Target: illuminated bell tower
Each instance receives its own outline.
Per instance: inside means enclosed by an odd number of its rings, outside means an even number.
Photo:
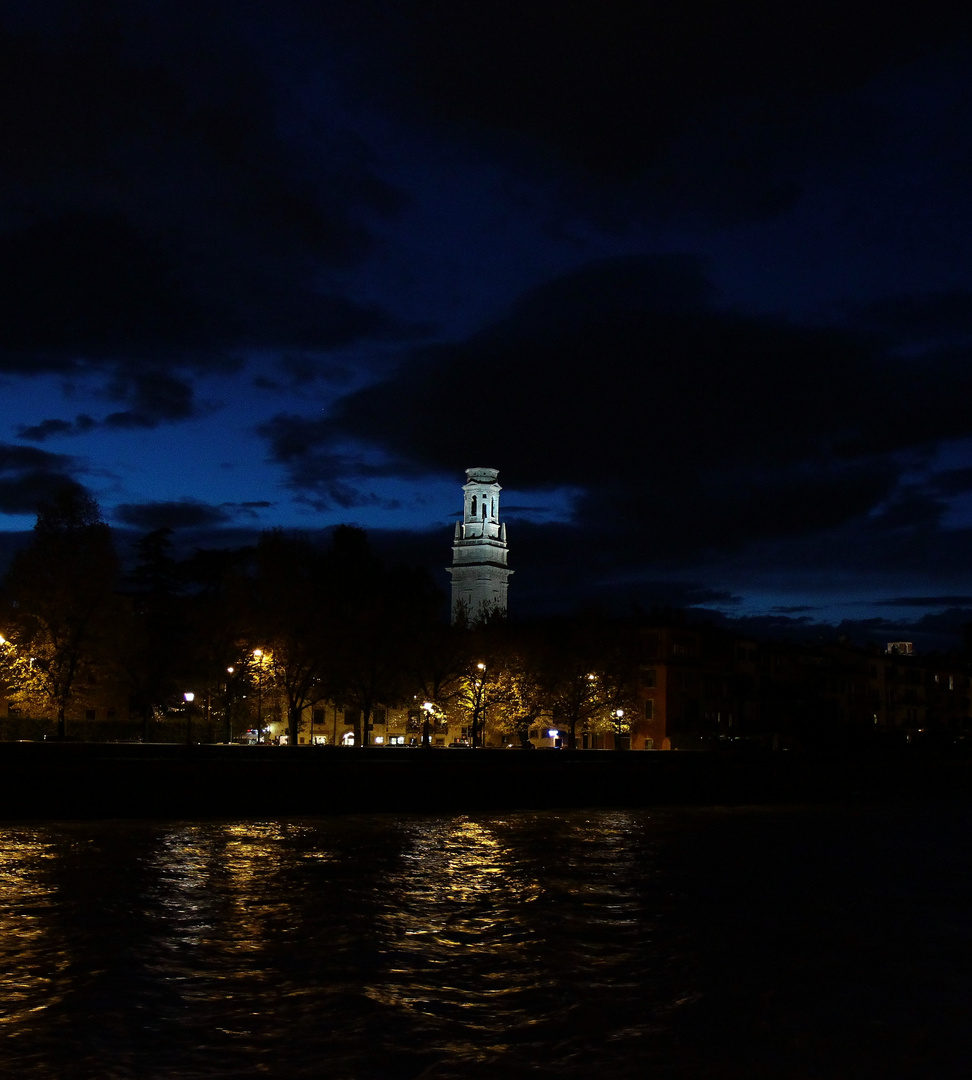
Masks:
[[[466,470],[467,483],[463,486],[464,498],[463,521],[456,524],[453,546],[452,585],[452,622],[456,622],[460,611],[471,621],[479,621],[491,611],[507,611],[508,580],[512,571],[507,569],[508,549],[505,524],[499,522],[499,500],[501,488],[497,481],[498,470],[485,468],[471,468]]]

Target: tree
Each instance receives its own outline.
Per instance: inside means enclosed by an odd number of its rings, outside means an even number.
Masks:
[[[590,617],[581,617],[552,622],[546,629],[544,654],[541,661],[539,677],[556,720],[566,725],[568,734],[568,749],[576,749],[578,729],[592,728],[612,706],[613,685],[605,670],[605,662],[609,649],[606,629],[602,620]]]
[[[178,673],[186,654],[184,609],[180,602],[181,586],[177,563],[172,554],[171,529],[160,528],[145,535],[135,544],[139,559],[131,574],[129,625],[120,655],[128,676],[131,710],[142,718],[142,740],[149,741],[152,719],[169,704],[177,692]]]
[[[496,612],[467,627],[457,624],[456,630],[465,643],[466,661],[458,680],[457,702],[468,716],[472,746],[477,749],[483,745],[486,726],[510,705],[515,696],[514,662],[511,647],[511,636],[505,613]]]
[[[250,635],[254,644],[258,641],[263,644],[273,684],[282,694],[285,702],[290,746],[298,745],[301,720],[304,710],[317,704],[324,698],[329,646],[322,609],[326,607],[326,562],[322,553],[307,540],[286,535],[279,529],[263,533],[254,553],[254,575],[251,582]]]
[[[54,713],[59,739],[66,735],[66,710],[78,692],[82,675],[105,684],[114,661],[113,632],[118,626],[119,606],[114,590],[119,570],[109,526],[102,521],[97,503],[79,484],[67,482],[49,502],[40,505],[31,542],[14,557],[4,582],[5,617],[11,649],[5,650],[15,686],[15,699],[29,706]]]
[[[524,640],[521,634],[519,641],[511,641],[503,669],[500,671],[489,716],[491,730],[501,735],[516,739],[521,746],[527,746],[530,728],[542,714],[547,704],[543,687],[535,671],[529,640]]]
[[[355,746],[368,747],[370,722],[376,705],[394,706],[404,701],[409,694],[411,654],[406,644],[423,634],[439,603],[439,596],[425,573],[403,568],[387,569],[372,551],[364,530],[351,526],[339,526],[334,532],[328,561],[327,605],[324,614],[330,640],[328,670],[329,697],[355,712]]]
[[[631,717],[636,716],[642,706],[638,694],[640,653],[636,636],[626,622],[611,622],[602,624],[598,639],[596,672],[598,677],[601,699],[606,710],[614,738],[614,749],[626,749],[630,747]]]
[[[228,742],[232,735],[232,708],[248,684],[249,616],[248,576],[252,569],[253,548],[247,547],[239,549],[217,550],[198,549],[179,566],[179,576],[186,593],[179,603],[186,637],[173,671],[182,682],[173,695],[181,704],[183,690],[201,693],[208,705],[215,699],[223,714],[223,736]]]

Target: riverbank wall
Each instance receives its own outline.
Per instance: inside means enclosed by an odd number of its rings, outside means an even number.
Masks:
[[[790,804],[865,800],[968,799],[972,793],[972,761],[906,753],[883,756],[791,753],[491,751],[401,749],[356,750],[320,748],[23,743],[0,745],[0,820],[127,818],[255,818],[378,812],[444,812],[678,805]]]

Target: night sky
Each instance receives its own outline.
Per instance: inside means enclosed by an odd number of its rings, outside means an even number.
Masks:
[[[96,496],[121,545],[166,524],[184,547],[241,545],[271,526],[314,532],[343,522],[364,526],[380,551],[434,569],[443,588],[466,467],[499,468],[510,541],[510,614],[536,615],[597,601],[618,613],[673,604],[803,633],[838,627],[853,638],[947,640],[972,611],[972,8],[928,0],[891,6],[830,1],[603,3],[435,0],[191,0],[8,0],[0,12],[0,526],[8,552],[33,523],[36,504],[69,476]]]

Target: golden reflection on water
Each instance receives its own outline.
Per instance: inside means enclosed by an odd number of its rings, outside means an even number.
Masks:
[[[298,822],[106,823],[0,830],[0,963],[6,979],[0,1009],[26,1060],[32,1050],[94,1068],[119,1048],[143,1047],[153,1075],[180,1075],[175,1063],[233,1056],[233,1075],[251,1075],[253,1060],[276,1051],[284,1032],[331,1055],[345,1053],[348,1077],[363,1053],[373,1052],[377,1032],[407,1050],[459,1060],[468,1055],[526,1055],[539,1039],[597,1040],[604,1031],[640,1030],[646,932],[655,937],[640,888],[645,882],[645,816],[596,812],[438,817],[377,815]],[[619,992],[633,1003],[621,1017]]]
[[[281,922],[282,913],[279,898],[267,884],[279,873],[286,852],[285,843],[307,827],[278,822],[242,822],[186,826],[166,837],[153,862],[157,880],[157,898],[164,910],[173,942],[182,945],[198,945],[257,953],[263,949],[268,930]]]
[[[69,960],[63,940],[53,949],[49,936],[49,912],[56,902],[56,888],[47,877],[51,861],[57,858],[53,845],[40,839],[29,830],[4,830],[0,835],[0,1012],[0,1024],[17,1024],[33,1013],[42,1012],[60,999],[60,983]]]
[[[377,929],[388,964],[381,976],[364,990],[376,1002],[430,1015],[456,1009],[464,1011],[464,1026],[502,1029],[502,1012],[496,1008],[497,999],[519,994],[536,980],[536,967],[528,959],[536,929],[528,911],[541,895],[541,884],[527,871],[503,837],[502,822],[486,823],[461,817],[445,821],[422,821],[408,834],[398,868],[388,875],[388,892],[395,902],[381,916]],[[468,1014],[482,1012],[480,1019]]]

